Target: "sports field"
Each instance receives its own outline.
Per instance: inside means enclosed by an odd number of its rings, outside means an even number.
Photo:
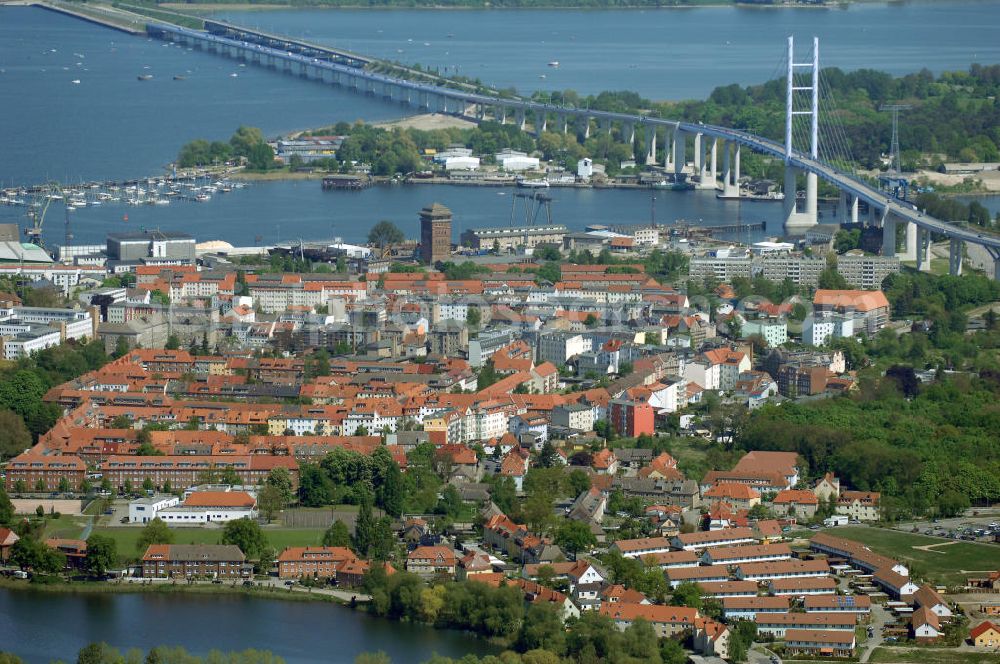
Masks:
[[[838,527],[824,530],[829,534],[861,542],[877,552],[910,564],[918,575],[940,583],[951,585],[962,583],[966,577],[987,571],[1000,569],[1000,545],[953,540],[908,533],[885,528],[857,527]]]

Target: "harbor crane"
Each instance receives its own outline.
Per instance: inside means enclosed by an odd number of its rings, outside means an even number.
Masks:
[[[23,230],[29,243],[44,248],[44,242],[42,238],[42,234],[45,217],[50,206],[54,201],[62,201],[65,206],[64,194],[61,186],[55,182],[51,182],[39,187],[35,200],[30,204],[27,215],[31,221],[31,225]],[[66,232],[67,238],[71,237],[69,230],[69,208],[66,207]]]

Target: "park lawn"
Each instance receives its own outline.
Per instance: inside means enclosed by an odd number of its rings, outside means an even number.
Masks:
[[[910,564],[916,569],[918,576],[925,576],[934,581],[951,585],[962,583],[969,574],[963,571],[973,572],[1000,569],[1000,548],[987,544],[952,540],[913,534],[885,528],[853,527],[838,527],[823,531],[832,535],[861,542],[877,552]],[[943,544],[930,551],[912,548],[932,544]]]
[[[941,648],[910,648],[912,649],[879,647],[872,652],[869,662],[876,663],[913,664],[923,664],[930,662],[937,664],[994,664],[998,661],[995,653],[984,653]]]
[[[45,538],[62,539],[79,539],[89,521],[88,517],[65,515],[60,515],[57,519],[46,518],[44,534]]]

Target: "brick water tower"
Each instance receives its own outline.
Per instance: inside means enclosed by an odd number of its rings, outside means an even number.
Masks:
[[[420,255],[423,263],[431,265],[439,261],[446,261],[450,259],[452,213],[450,209],[438,203],[434,203],[420,210],[421,239],[420,246]]]

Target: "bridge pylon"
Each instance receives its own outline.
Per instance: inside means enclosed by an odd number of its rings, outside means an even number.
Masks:
[[[793,142],[793,127],[795,116],[810,115],[810,146],[809,155],[814,160],[818,159],[819,77],[819,37],[813,37],[813,51],[811,63],[796,63],[794,57],[794,37],[788,36],[786,103],[786,111],[784,201],[785,225],[786,233],[791,235],[802,234],[810,227],[818,223],[817,205],[818,201],[818,176],[812,172],[806,172],[806,189],[802,210],[799,209],[797,190],[797,178],[799,170],[792,166],[791,161],[794,153]],[[807,86],[796,85],[795,76],[796,69],[811,69],[811,84]],[[795,105],[796,93],[810,92],[809,110],[796,110]]]

